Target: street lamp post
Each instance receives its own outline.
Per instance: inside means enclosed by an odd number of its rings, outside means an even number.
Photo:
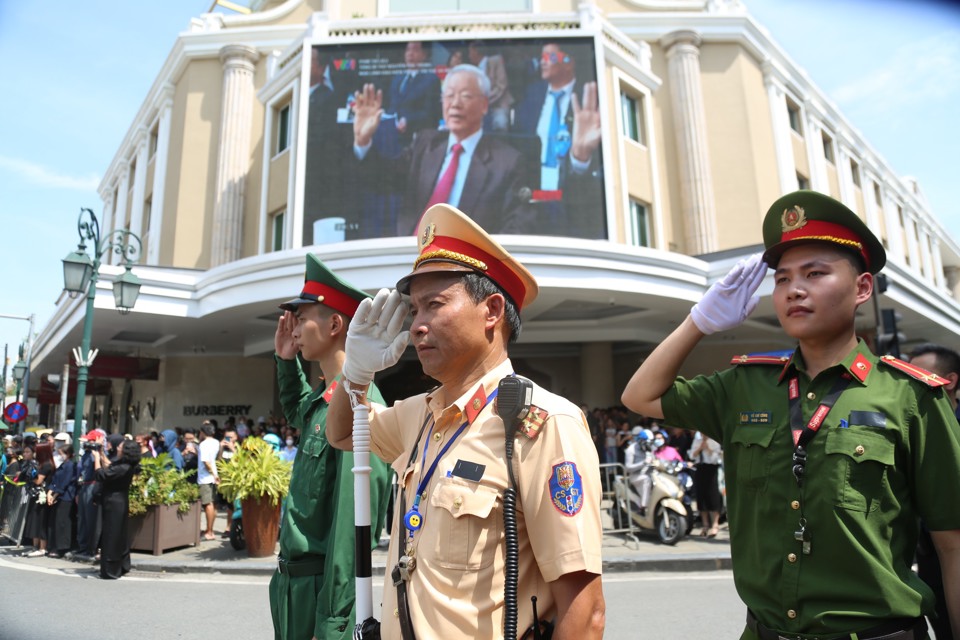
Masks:
[[[17,362],[12,369],[12,376],[16,386],[16,402],[20,402],[21,386],[26,374],[27,368],[23,358],[24,354],[24,349],[22,344],[19,349],[19,357]]]
[[[113,288],[115,303],[120,314],[128,314],[134,305],[139,294],[140,282],[136,275],[132,273],[132,265],[139,258],[142,247],[140,237],[126,229],[116,229],[101,237],[98,220],[91,209],[82,207],[78,222],[79,247],[63,259],[64,277],[64,288],[72,298],[86,293],[86,306],[81,347],[73,352],[78,366],[75,420],[73,430],[73,441],[78,443],[82,433],[83,410],[89,369],[97,354],[97,350],[90,351],[96,287],[102,258],[109,250],[122,258],[126,271],[114,281]],[[92,261],[86,250],[86,242],[92,243]]]

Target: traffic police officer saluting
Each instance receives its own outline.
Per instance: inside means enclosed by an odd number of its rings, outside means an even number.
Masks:
[[[288,422],[300,429],[301,440],[294,463],[280,530],[280,555],[278,568],[270,583],[270,606],[277,640],[351,639],[355,623],[355,550],[353,454],[334,449],[326,440],[325,426],[329,400],[339,383],[348,323],[362,300],[371,297],[338,278],[315,255],[307,254],[304,286],[299,296],[279,306],[286,311],[279,321],[275,341],[280,402]],[[384,524],[390,476],[389,468],[380,460],[371,456],[372,539],[375,545]],[[297,358],[298,350],[305,360],[318,362],[327,385],[312,389]],[[379,391],[371,386],[370,395],[382,401]]]
[[[377,372],[397,362],[411,336],[424,372],[442,384],[437,389],[396,403],[392,408],[370,403],[371,449],[398,472],[401,492],[393,525],[381,627],[383,638],[461,638],[503,638],[505,556],[502,496],[508,485],[504,424],[492,406],[501,379],[514,373],[506,346],[520,331],[519,312],[533,301],[539,289],[532,275],[466,215],[446,204],[437,204],[424,213],[418,231],[420,253],[412,272],[398,282],[398,291],[381,290],[371,302],[362,302],[348,333],[343,383],[334,394],[327,423],[327,436],[334,446],[350,448],[352,415],[348,392],[358,398]],[[572,403],[534,385],[530,410],[515,436],[514,469],[518,486],[517,516],[519,536],[518,630],[521,634],[535,623],[530,597],[535,596],[540,620],[555,620],[554,638],[601,638],[604,622],[601,570],[600,482],[597,457],[583,413]],[[409,293],[412,326],[409,332],[401,331],[408,308],[400,293]],[[398,588],[390,575],[395,562]]]
[[[826,195],[803,190],[779,198],[768,211],[763,226],[765,253],[740,262],[695,305],[687,319],[647,358],[623,391],[623,402],[634,411],[698,430],[723,443],[734,575],[739,594],[749,609],[744,638],[845,638],[902,640],[928,637],[922,615],[933,607],[932,593],[911,570],[920,516],[928,524],[940,555],[954,632],[960,627],[960,492],[943,490],[960,475],[960,445],[951,408],[942,391],[943,379],[898,360],[875,356],[855,334],[855,311],[872,296],[873,278],[887,259],[881,244],[854,213]],[[703,335],[739,326],[757,305],[756,292],[769,265],[774,271],[773,304],[784,331],[800,343],[791,358],[737,357],[733,368],[688,380],[674,376]]]

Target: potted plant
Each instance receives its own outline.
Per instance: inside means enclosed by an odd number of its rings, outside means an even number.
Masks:
[[[175,469],[169,454],[162,454],[155,458],[145,458],[141,460],[141,473],[135,476],[129,491],[129,504],[131,549],[148,550],[157,556],[167,549],[182,546],[199,544],[200,526],[199,489],[188,473]]]
[[[272,446],[260,438],[248,436],[229,460],[221,460],[216,463],[220,480],[219,489],[227,500],[241,502],[243,531],[249,557],[261,557],[273,555],[278,537],[281,500],[287,495],[292,467],[292,462],[281,460]]]

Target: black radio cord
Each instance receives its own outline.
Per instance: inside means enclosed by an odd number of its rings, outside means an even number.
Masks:
[[[514,430],[508,428],[506,437],[505,454],[510,486],[504,491],[503,502],[504,511],[505,563],[504,606],[504,638],[512,640],[517,638],[518,609],[519,548],[516,513],[517,485],[513,470]]]

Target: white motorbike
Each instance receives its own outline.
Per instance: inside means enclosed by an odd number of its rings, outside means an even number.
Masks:
[[[655,531],[663,544],[674,545],[688,533],[689,513],[683,502],[684,491],[677,477],[665,470],[659,461],[651,461],[642,472],[651,476],[651,489],[646,509],[642,509],[640,491],[636,484],[622,475],[616,475],[614,482],[613,520],[617,528],[626,528],[632,525],[644,531]]]

